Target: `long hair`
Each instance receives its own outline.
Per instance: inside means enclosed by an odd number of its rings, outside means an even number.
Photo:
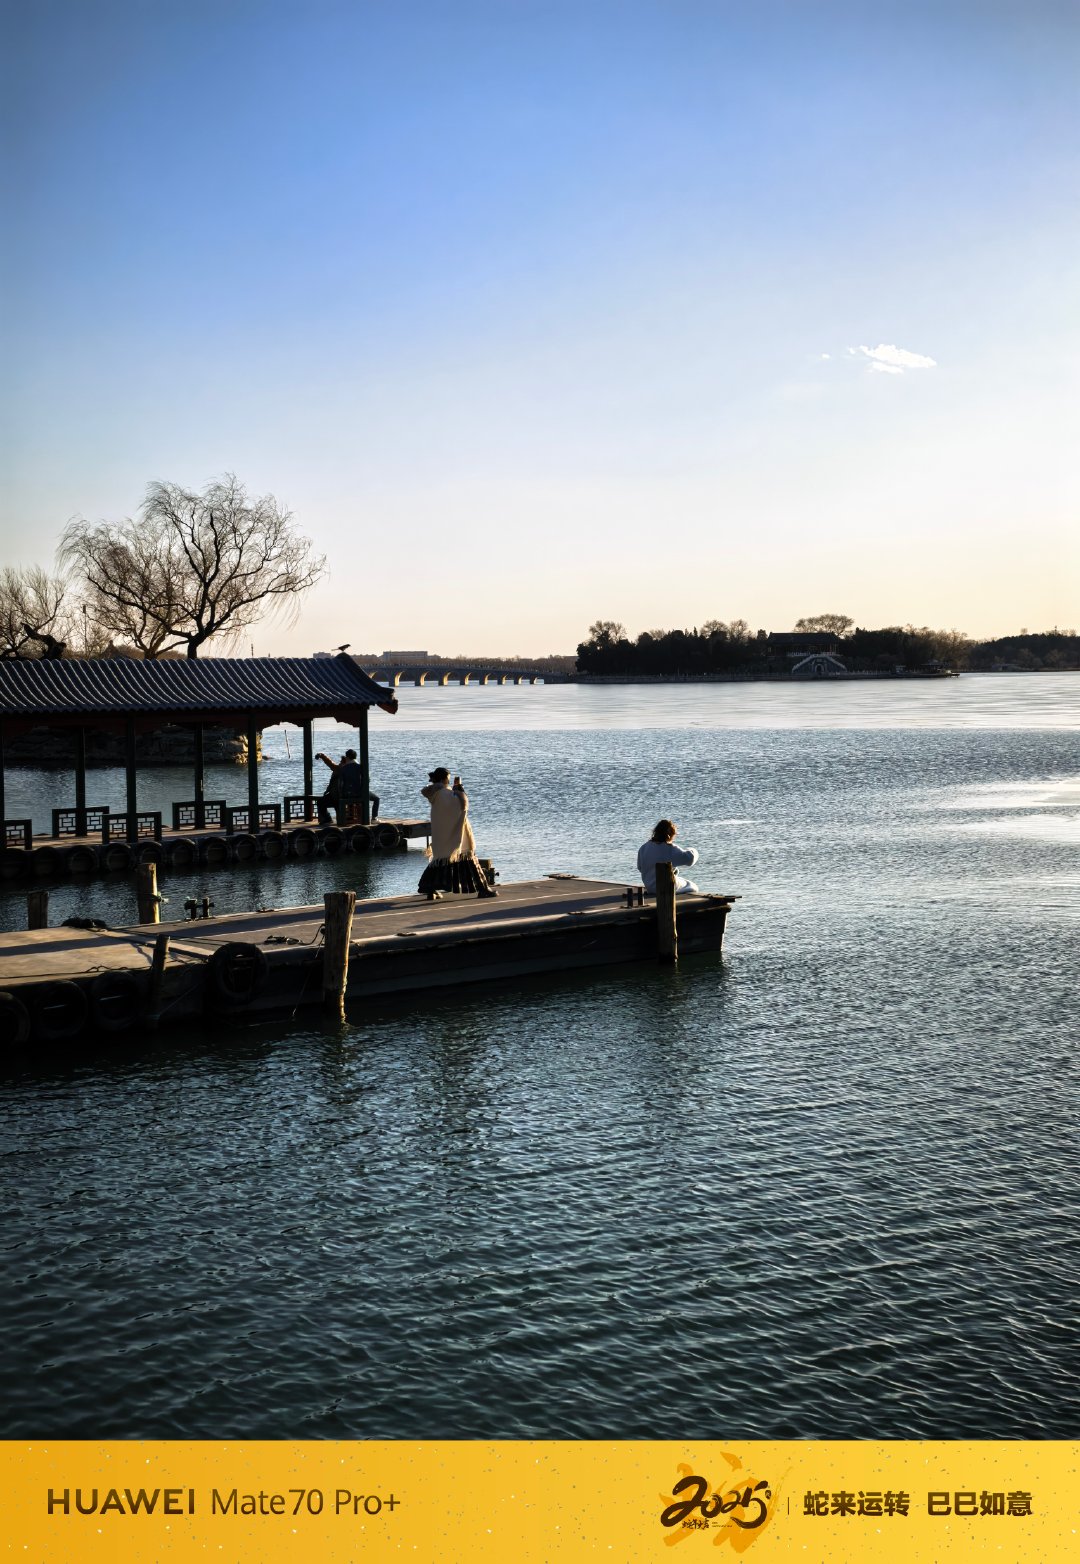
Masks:
[[[651,838],[653,842],[662,844],[671,842],[676,834],[676,826],[671,820],[661,819],[654,827]]]

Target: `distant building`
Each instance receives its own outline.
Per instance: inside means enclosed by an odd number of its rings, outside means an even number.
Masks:
[[[391,650],[382,652],[380,660],[408,663],[423,661],[429,658],[432,654],[425,650],[409,650],[403,651]]]
[[[780,654],[804,656],[813,653],[828,653],[836,650],[837,638],[834,634],[825,632],[795,632],[770,632],[767,639],[769,647]]]

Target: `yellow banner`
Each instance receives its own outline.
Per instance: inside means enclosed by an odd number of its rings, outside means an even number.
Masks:
[[[684,1564],[785,1559],[831,1564],[968,1559],[1063,1564],[1080,1559],[1080,1442],[412,1442],[60,1442],[2,1444],[0,1531],[7,1558],[35,1564],[156,1564],[160,1561],[218,1560],[225,1564],[303,1564],[322,1561],[412,1560],[419,1564],[538,1564],[583,1559]]]

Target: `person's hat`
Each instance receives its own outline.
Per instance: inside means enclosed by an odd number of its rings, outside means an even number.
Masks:
[[[449,772],[447,768],[443,767],[438,767],[429,773],[429,781],[434,782],[441,782],[449,780]]]

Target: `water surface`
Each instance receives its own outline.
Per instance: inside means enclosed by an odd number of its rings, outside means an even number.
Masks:
[[[722,959],[686,963],[675,973],[641,967],[354,1011],[344,1032],[304,1014],[295,1025],[173,1033],[75,1056],[10,1061],[4,1079],[0,1404],[8,1437],[1074,1437],[1080,1425],[1075,968],[1080,901],[1080,679],[1061,674],[898,684],[401,690],[402,712],[372,721],[374,780],[393,812],[410,811],[428,769],[442,762],[466,776],[480,845],[509,879],[562,869],[629,882],[635,848],[661,813],[699,850],[701,886],[741,894]],[[312,900],[337,883],[376,895],[412,889],[423,863],[415,853],[164,879],[170,897],[209,889],[220,910]],[[130,916],[123,880],[53,889],[53,910]],[[280,731],[267,737],[264,797],[299,786]],[[21,774],[36,807],[67,778]],[[178,797],[181,772],[151,777],[147,796]],[[244,779],[227,767],[214,780],[241,801]],[[17,927],[22,899],[7,892],[0,910]]]

